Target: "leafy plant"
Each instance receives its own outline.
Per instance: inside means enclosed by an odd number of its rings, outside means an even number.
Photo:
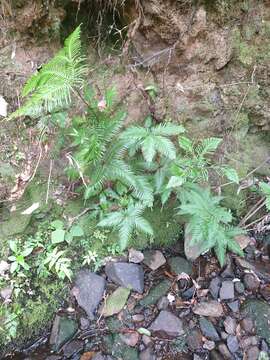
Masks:
[[[119,232],[119,239],[120,249],[122,250],[126,248],[129,240],[134,230],[153,236],[153,232],[152,228],[150,224],[147,220],[142,217],[142,214],[145,208],[141,203],[136,203],[138,204],[128,206],[128,208],[117,211],[110,213],[101,220],[98,224],[98,226],[103,227],[111,227],[116,228]]]
[[[72,273],[73,275],[71,268],[71,259],[64,257],[65,251],[61,250],[60,249],[59,251],[57,247],[52,250],[52,251],[47,253],[46,259],[44,261],[44,265],[47,265],[50,272],[53,268],[60,279],[65,279],[66,276],[71,282]]]
[[[9,242],[10,251],[11,249],[12,253],[8,258],[8,260],[12,262],[11,263],[10,272],[12,273],[19,272],[23,269],[28,271],[30,268],[25,259],[27,257],[32,253],[33,249],[32,247],[24,248],[26,249],[21,250],[17,241],[13,240]]]
[[[186,235],[187,234],[191,236],[185,238],[188,242],[187,246],[191,246],[198,245],[201,254],[213,248],[222,267],[225,263],[225,257],[227,249],[243,257],[243,252],[238,244],[234,239],[235,236],[244,233],[241,229],[231,225],[233,219],[230,211],[220,205],[221,197],[212,195],[209,189],[205,189],[195,184],[187,186],[180,194],[181,204],[179,214],[187,217]]]
[[[145,127],[135,126],[130,127],[122,133],[121,137],[124,139],[126,147],[133,150],[135,152],[140,149],[144,158],[146,162],[152,162],[158,153],[159,154],[171,160],[176,159],[176,149],[173,143],[169,138],[169,137],[181,134],[185,131],[183,126],[171,123],[167,123],[161,124],[154,126],[152,124],[151,118],[148,118]]]
[[[34,117],[40,116],[42,114],[54,111],[70,104],[71,102],[72,95],[77,95],[83,84],[87,69],[84,63],[84,57],[81,56],[81,44],[80,37],[81,29],[79,25],[75,30],[65,41],[64,46],[55,56],[28,80],[23,89],[22,95],[27,98],[25,104],[9,117],[11,119],[16,117],[28,115]]]

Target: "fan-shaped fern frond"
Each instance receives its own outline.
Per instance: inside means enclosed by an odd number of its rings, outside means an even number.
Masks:
[[[51,112],[55,110],[66,106],[70,104],[72,95],[78,89],[82,87],[84,81],[84,77],[86,73],[86,67],[84,64],[84,59],[81,55],[81,44],[80,37],[81,29],[79,25],[65,41],[64,46],[47,64],[42,67],[40,71],[35,74],[28,80],[23,89],[22,94],[24,97],[28,96],[28,98],[23,106],[10,115],[9,119],[26,115],[34,117],[40,116],[41,114]]]

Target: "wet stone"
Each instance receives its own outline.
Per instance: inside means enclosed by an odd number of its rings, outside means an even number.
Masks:
[[[230,335],[229,337],[228,335],[227,341],[227,345],[230,352],[233,353],[237,352],[239,348],[239,344],[236,336]]]
[[[205,318],[200,318],[199,321],[200,328],[201,330],[203,335],[209,339],[215,341],[219,341],[220,339],[220,337],[216,330],[214,326],[210,321]]]
[[[227,300],[234,299],[234,285],[232,281],[223,281],[220,289],[220,293],[219,295],[221,300]]]
[[[145,306],[146,306],[154,304],[161,298],[165,295],[166,295],[169,290],[171,286],[171,282],[168,280],[166,279],[162,281],[157,285],[151,288],[147,296],[140,301],[140,305]]]
[[[181,257],[173,257],[168,260],[169,265],[172,272],[176,274],[187,273],[185,274],[191,275],[192,271],[192,264],[188,261],[185,259]]]
[[[219,292],[220,290],[221,282],[219,278],[217,277],[213,279],[212,279],[209,286],[209,290],[213,298],[216,300],[218,299]]]
[[[229,316],[227,316],[224,321],[224,326],[226,333],[230,334],[231,335],[235,334],[237,324],[235,319]]]
[[[104,278],[88,270],[81,270],[77,275],[74,285],[72,289],[72,293],[75,297],[79,305],[86,313],[91,320],[94,319],[94,313],[97,307],[102,299],[105,288],[105,282]]]
[[[63,345],[73,337],[76,332],[78,328],[77,324],[74,320],[56,315],[53,325],[50,337],[49,343],[53,350],[58,351],[62,346]]]
[[[184,334],[183,325],[181,320],[177,317],[168,311],[162,310],[154,321],[149,328],[150,331],[156,332],[167,335],[171,337],[176,337]]]
[[[151,270],[155,271],[156,270],[160,267],[164,265],[166,262],[166,260],[164,256],[161,251],[157,250],[152,250],[144,252],[144,258],[143,263],[148,266]]]
[[[260,285],[260,282],[258,278],[251,274],[245,274],[243,280],[245,286],[247,290],[253,291],[257,291]]]
[[[127,288],[130,288],[142,294],[144,290],[144,274],[142,266],[136,264],[119,262],[108,262],[105,267],[105,272],[109,280],[117,284]]]

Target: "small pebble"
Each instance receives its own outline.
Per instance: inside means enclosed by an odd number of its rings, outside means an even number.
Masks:
[[[245,287],[243,283],[239,281],[235,282],[234,285],[235,289],[238,294],[243,294],[245,291]]]
[[[252,319],[250,318],[244,318],[240,323],[241,327],[246,333],[250,334],[254,333],[254,323]]]
[[[257,346],[254,346],[245,351],[244,359],[247,360],[257,360],[259,357],[260,352]]]
[[[245,286],[247,290],[254,291],[258,290],[258,289],[260,285],[260,280],[252,274],[248,273],[249,274],[245,274],[243,280]]]
[[[144,315],[140,314],[136,314],[132,316],[132,320],[135,322],[140,322],[144,320]]]
[[[210,340],[206,340],[204,343],[203,348],[210,351],[214,349],[215,347],[215,342]]]
[[[221,300],[227,300],[234,299],[234,283],[231,281],[223,281],[221,286],[220,293],[219,295]]]

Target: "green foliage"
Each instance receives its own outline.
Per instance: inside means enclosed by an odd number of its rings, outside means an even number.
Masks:
[[[33,249],[32,247],[28,247],[21,250],[17,241],[14,240],[9,242],[10,250],[12,251],[12,255],[9,256],[8,259],[11,263],[10,272],[12,273],[17,272],[18,274],[21,270],[25,270],[28,271],[30,268],[25,259],[27,257],[32,253]]]
[[[44,265],[48,265],[48,269],[50,270],[54,269],[57,275],[60,279],[65,279],[66,276],[71,282],[72,273],[71,266],[71,259],[64,257],[65,251],[61,250],[60,249],[59,251],[57,247],[52,250],[52,251],[48,252],[46,257],[44,261]]]
[[[23,89],[22,94],[24,97],[28,97],[24,105],[9,117],[11,119],[16,117],[28,115],[29,116],[36,117],[48,112],[52,112],[60,108],[63,108],[71,103],[72,94],[76,93],[77,89],[81,88],[83,84],[86,72],[86,68],[84,64],[84,59],[81,55],[81,44],[80,37],[81,29],[79,25],[75,30],[65,41],[64,47],[53,58],[28,80]]]
[[[139,203],[134,205],[130,205],[125,209],[121,209],[121,210],[110,213],[101,220],[98,224],[98,226],[105,227],[111,227],[116,228],[119,232],[120,248],[122,250],[126,248],[134,230],[153,236],[153,230],[149,222],[144,218],[142,216],[145,206]]]
[[[190,241],[189,245],[192,246],[196,244],[200,247],[202,253],[212,248],[213,248],[222,267],[225,263],[225,257],[227,249],[243,257],[243,253],[238,243],[234,239],[235,236],[244,232],[240,229],[231,225],[233,219],[231,213],[219,204],[222,198],[223,197],[211,195],[210,189],[204,189],[197,185],[193,184],[191,185],[186,185],[186,187],[180,194],[181,204],[179,214],[187,216],[187,221],[186,232],[192,237],[185,241]]]
[[[264,196],[266,197],[265,202],[266,207],[269,212],[270,210],[270,186],[269,184],[264,182],[260,182],[259,185],[259,187]]]

